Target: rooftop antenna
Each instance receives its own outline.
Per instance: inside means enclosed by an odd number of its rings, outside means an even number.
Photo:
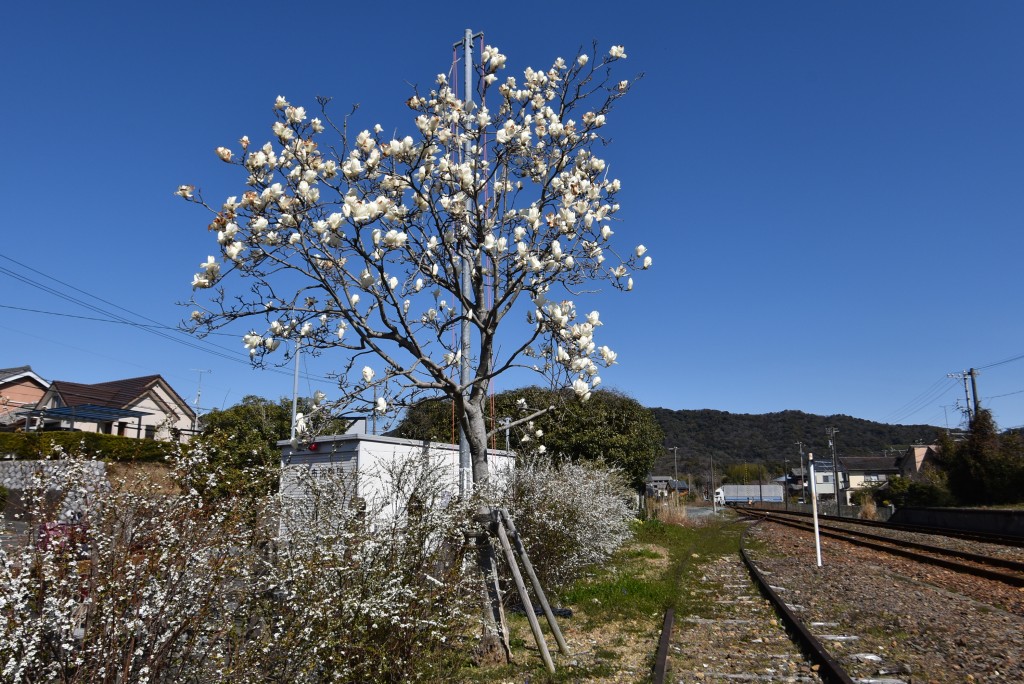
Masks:
[[[195,415],[193,429],[198,430],[198,421],[199,417],[202,377],[204,373],[212,373],[212,369],[191,369],[199,374],[196,397],[194,403],[194,409]]]

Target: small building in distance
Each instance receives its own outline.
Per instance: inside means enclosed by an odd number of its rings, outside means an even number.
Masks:
[[[919,481],[923,478],[922,473],[928,469],[936,466],[940,451],[940,446],[936,444],[930,445],[911,445],[900,458],[898,474],[911,480]]]
[[[843,469],[847,474],[847,487],[844,492],[845,496],[844,503],[850,506],[854,494],[858,491],[865,490],[881,486],[892,477],[901,473],[897,463],[899,457],[881,456],[850,456],[848,457],[840,457],[839,461]]]
[[[29,365],[0,369],[0,429],[7,430],[23,429],[26,420],[25,411],[34,408],[50,386],[50,383],[35,373]]]

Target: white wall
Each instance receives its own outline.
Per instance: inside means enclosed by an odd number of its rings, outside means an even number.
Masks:
[[[292,507],[308,514],[308,507],[312,498],[310,476],[315,481],[330,480],[347,489],[344,498],[351,505],[359,496],[370,510],[386,514],[395,510],[395,506],[404,506],[406,501],[389,501],[388,497],[402,484],[395,480],[409,474],[409,465],[426,466],[417,470],[422,478],[424,471],[431,480],[431,491],[440,490],[443,501],[459,497],[459,449],[455,445],[362,434],[345,434],[315,438],[316,450],[310,450],[306,444],[294,449],[289,441],[277,442],[281,452],[280,491],[285,509]],[[510,452],[492,450],[489,454],[490,473],[497,480],[514,465],[514,455]],[[281,525],[282,534],[287,535],[287,514]]]

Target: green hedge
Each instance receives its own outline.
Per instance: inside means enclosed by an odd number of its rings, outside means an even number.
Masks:
[[[54,446],[61,446],[66,453],[74,453],[81,450],[86,457],[94,457],[108,462],[125,461],[146,462],[163,461],[178,445],[174,443],[130,438],[121,436],[82,432],[44,432],[42,433],[0,433],[0,455],[8,456],[12,455],[18,460],[31,460],[52,458],[54,454]]]

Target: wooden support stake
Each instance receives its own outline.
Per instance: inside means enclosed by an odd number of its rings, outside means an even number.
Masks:
[[[561,632],[549,603],[533,567],[526,550],[519,536],[511,517],[503,507],[499,512],[515,545],[531,583],[538,601],[541,605],[547,620],[561,653],[566,656],[570,655],[570,651]]]
[[[503,522],[499,517],[497,528],[497,533],[507,559],[524,608],[534,636],[543,659],[550,673],[555,674],[555,667],[546,643],[527,591],[514,554],[508,539]]]

